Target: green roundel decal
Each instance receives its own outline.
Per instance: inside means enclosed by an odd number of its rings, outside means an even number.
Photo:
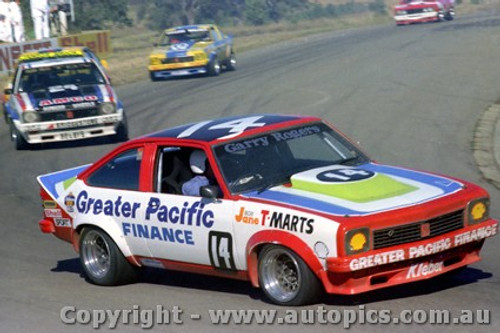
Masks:
[[[419,189],[414,186],[400,182],[389,176],[371,171],[351,168],[328,170],[318,173],[313,178],[311,174],[301,177],[292,177],[291,181],[293,188],[330,196],[358,203],[365,203],[400,196]]]

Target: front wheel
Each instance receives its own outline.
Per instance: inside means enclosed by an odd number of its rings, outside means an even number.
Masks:
[[[125,114],[124,112],[123,114],[123,118],[122,122],[118,125],[117,130],[117,131],[114,138],[116,142],[124,142],[129,140],[128,122],[127,121]]]
[[[161,80],[155,76],[154,72],[150,72],[150,77],[151,81],[155,82]]]
[[[24,138],[11,121],[9,124],[9,128],[11,140],[14,144],[15,149],[18,150],[25,150],[29,148],[30,146],[29,144]]]
[[[321,290],[321,286],[320,282],[307,265],[299,256],[289,249],[278,245],[268,245],[260,252],[258,268],[260,285],[265,294],[273,303],[281,305],[304,305],[316,301],[320,294]]]
[[[217,57],[214,57],[209,63],[207,66],[207,69],[208,75],[213,76],[217,76],[219,75],[221,70],[221,66],[219,61]]]
[[[130,283],[135,281],[137,277],[137,268],[131,265],[126,259],[111,238],[103,231],[97,228],[85,228],[81,235],[79,247],[80,257],[81,263],[86,275],[91,282],[98,285],[118,285]]]

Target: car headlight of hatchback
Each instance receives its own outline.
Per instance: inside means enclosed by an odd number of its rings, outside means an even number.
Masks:
[[[477,199],[472,201],[468,203],[467,210],[468,224],[470,225],[482,222],[489,218],[489,209],[490,203],[488,198]]]
[[[400,10],[396,12],[396,15],[406,15],[407,13],[408,12],[404,10]]]
[[[160,65],[162,63],[162,59],[158,57],[150,57],[150,65]]]
[[[207,57],[205,53],[203,52],[197,52],[195,53],[194,54],[194,60],[196,61],[200,61],[207,60]]]
[[[35,111],[26,111],[22,113],[23,121],[26,123],[34,123],[40,121],[40,115]]]
[[[106,102],[99,105],[99,110],[100,114],[111,114],[116,112],[116,107],[114,103],[108,102]]]
[[[370,250],[370,232],[368,228],[360,228],[358,229],[351,230],[346,233],[345,240],[345,250],[347,255],[357,254]]]

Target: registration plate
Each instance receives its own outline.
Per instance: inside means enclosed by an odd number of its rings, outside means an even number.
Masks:
[[[83,131],[75,131],[73,132],[61,133],[60,136],[62,140],[69,140],[80,139],[85,138],[85,132]]]

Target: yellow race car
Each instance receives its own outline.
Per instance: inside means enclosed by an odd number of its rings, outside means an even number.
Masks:
[[[151,53],[148,69],[150,73],[150,77],[152,81],[171,77],[202,74],[207,74],[213,76],[219,75],[222,69],[229,70],[234,70],[236,67],[236,60],[232,36],[223,34],[217,26],[209,24],[205,25],[196,25],[180,26],[168,29],[164,31],[159,42],[155,44],[155,50]]]

